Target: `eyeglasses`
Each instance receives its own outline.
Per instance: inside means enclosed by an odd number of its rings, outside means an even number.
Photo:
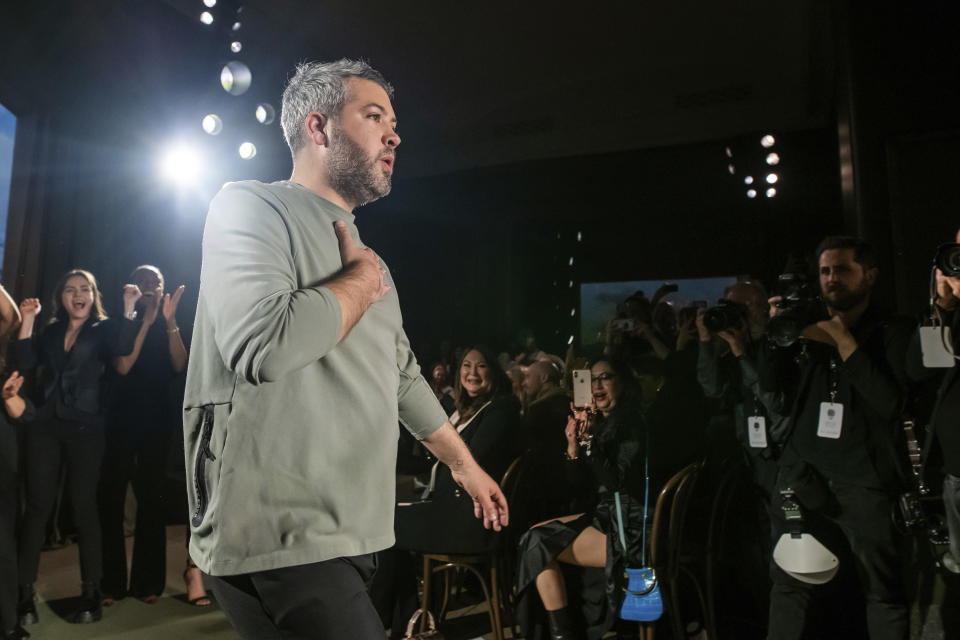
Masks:
[[[599,375],[593,376],[591,378],[591,383],[598,383],[602,384],[613,379],[617,377],[616,374],[606,372]]]

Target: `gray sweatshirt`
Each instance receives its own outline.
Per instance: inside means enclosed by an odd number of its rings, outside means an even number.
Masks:
[[[213,575],[233,575],[379,551],[393,544],[394,481],[398,418],[418,440],[429,435],[447,420],[444,412],[421,374],[404,332],[397,293],[388,270],[384,281],[392,287],[386,296],[372,305],[342,341],[337,341],[341,326],[341,308],[333,292],[321,284],[342,269],[334,221],[345,220],[354,240],[361,246],[353,215],[298,184],[286,181],[269,184],[252,181],[226,184],[211,203],[203,238],[203,259],[197,315],[187,375],[184,414],[185,450],[192,534],[189,553],[202,570]]]

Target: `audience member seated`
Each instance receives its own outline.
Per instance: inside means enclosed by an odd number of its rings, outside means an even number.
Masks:
[[[524,445],[529,465],[529,471],[526,475],[527,481],[536,485],[528,488],[529,494],[538,497],[534,504],[526,505],[530,520],[524,524],[513,519],[512,524],[521,525],[538,521],[569,508],[569,491],[566,486],[562,455],[566,447],[566,441],[563,432],[570,410],[570,398],[561,387],[561,370],[553,361],[544,359],[533,363],[526,368],[522,385],[524,393],[526,407],[524,413]]]
[[[643,519],[644,459],[649,453],[651,497],[677,468],[662,462],[667,452],[661,451],[656,428],[671,429],[671,423],[653,425],[644,419],[644,404],[651,404],[626,366],[606,358],[596,361],[591,368],[593,399],[592,410],[576,410],[565,427],[567,470],[576,510],[531,528],[520,540],[518,582],[518,618],[525,638],[533,640],[548,637],[554,640],[587,637],[593,640],[613,628],[622,596],[621,577],[625,566],[639,566]],[[615,491],[621,494],[627,549],[620,547],[614,502]]]
[[[491,548],[494,532],[483,528],[475,517],[473,501],[461,488],[447,465],[433,464],[428,488],[421,501],[398,504],[395,515],[396,544],[393,548],[379,554],[379,567],[371,588],[371,596],[385,622],[391,621],[392,637],[400,638],[416,605],[416,562],[410,552],[461,553],[483,553]],[[520,403],[512,394],[512,384],[499,365],[493,353],[483,346],[476,346],[466,351],[460,364],[455,384],[456,410],[449,420],[470,448],[475,460],[494,478],[499,480],[511,462],[520,452]]]
[[[450,376],[447,367],[441,363],[436,363],[432,368],[429,383],[434,393],[449,417],[455,409],[454,389],[450,384]]]

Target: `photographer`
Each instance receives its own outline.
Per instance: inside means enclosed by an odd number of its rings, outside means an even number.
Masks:
[[[960,315],[957,311],[960,296],[960,230],[956,236],[957,244],[943,246],[938,254],[932,316],[943,329],[931,331],[932,341],[922,345],[920,333],[915,333],[910,343],[907,356],[907,372],[910,378],[918,382],[930,380],[939,375],[940,381],[935,404],[928,424],[933,433],[928,435],[925,442],[932,444],[931,435],[935,435],[941,450],[944,473],[942,496],[950,538],[950,550],[943,558],[943,565],[954,573],[960,573],[960,430],[957,426],[960,415],[960,384],[958,380],[956,362],[949,368],[929,368],[924,365],[924,352],[929,351],[928,358],[933,361],[934,352],[948,344],[952,347],[952,354],[960,353]],[[930,456],[929,446],[924,446],[923,456]]]
[[[778,489],[793,488],[804,508],[804,527],[823,539],[844,535],[850,544],[855,568],[865,592],[867,625],[871,640],[908,638],[908,616],[897,549],[898,537],[891,520],[892,499],[902,488],[903,473],[896,441],[903,398],[901,379],[895,369],[904,359],[911,326],[884,314],[869,301],[879,273],[873,249],[864,241],[850,237],[827,237],[816,250],[820,289],[825,308],[824,319],[809,317],[797,343],[791,347],[764,346],[769,360],[761,370],[764,389],[782,392],[795,399],[780,464]],[[803,637],[808,608],[816,593],[814,585],[796,580],[771,562],[772,582],[768,640],[798,639]],[[776,514],[773,523],[774,542],[791,530],[782,514]],[[767,332],[773,333],[774,318]]]
[[[696,319],[699,342],[697,365],[697,379],[706,397],[720,401],[720,410],[728,419],[732,416],[735,437],[747,452],[755,484],[762,489],[765,498],[768,502],[775,485],[780,440],[785,423],[782,394],[761,390],[757,365],[757,358],[769,307],[765,290],[759,282],[744,280],[727,287],[720,305],[709,309],[698,309]]]

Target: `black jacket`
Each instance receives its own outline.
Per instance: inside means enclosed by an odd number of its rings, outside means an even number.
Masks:
[[[103,420],[103,376],[113,358],[132,352],[139,323],[125,319],[116,320],[112,319],[100,320],[90,318],[82,327],[71,350],[64,352],[64,344],[67,322],[57,321],[48,326],[38,338],[18,340],[16,344],[16,358],[22,370],[29,371],[34,369],[41,396],[37,398],[38,415],[41,419],[54,417],[86,424],[101,424]]]

